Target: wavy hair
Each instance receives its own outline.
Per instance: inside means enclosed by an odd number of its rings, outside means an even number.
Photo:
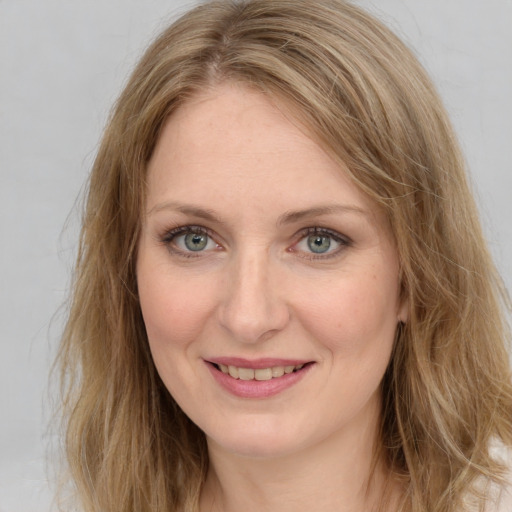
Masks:
[[[138,300],[135,267],[145,193],[146,169],[164,122],[193,94],[224,81],[241,82],[282,102],[330,154],[346,166],[352,180],[382,207],[392,228],[399,255],[403,298],[409,303],[408,322],[399,328],[393,356],[383,381],[381,455],[404,486],[402,510],[410,512],[461,512],[470,496],[482,506],[488,484],[500,481],[505,469],[489,452],[493,440],[512,446],[512,386],[507,347],[510,337],[506,321],[507,297],[487,249],[457,142],[443,107],[431,83],[415,57],[394,34],[366,12],[343,0],[251,0],[207,2],[194,8],[165,30],[145,52],[112,111],[90,176],[68,319],[58,357],[64,400],[67,462],[81,507],[86,512],[197,512],[199,494],[209,465],[204,435],[183,413],[163,385],[152,362]]]

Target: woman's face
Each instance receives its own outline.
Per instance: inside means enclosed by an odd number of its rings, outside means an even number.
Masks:
[[[140,302],[155,365],[168,390],[187,415],[204,431],[210,444],[235,453],[258,456],[287,454],[376,426],[379,416],[379,385],[389,361],[398,321],[405,315],[399,301],[398,259],[387,223],[368,198],[348,180],[344,172],[306,133],[263,95],[242,86],[225,84],[194,98],[178,110],[165,125],[149,165],[146,213],[138,252],[137,273]]]

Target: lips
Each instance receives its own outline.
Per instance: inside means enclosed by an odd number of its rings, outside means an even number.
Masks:
[[[221,357],[205,360],[214,378],[221,386],[232,394],[245,398],[266,398],[277,394],[299,382],[313,365],[313,361],[283,359],[269,359],[269,358],[254,360]]]
[[[297,365],[275,366],[264,368],[251,368],[239,367],[232,365],[219,364],[218,367],[224,374],[228,374],[234,379],[263,381],[281,377],[286,374],[290,374],[303,368],[304,364]]]

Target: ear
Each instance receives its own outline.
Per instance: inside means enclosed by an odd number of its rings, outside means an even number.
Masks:
[[[408,297],[402,297],[399,304],[399,308],[397,314],[397,321],[400,323],[406,324],[409,318],[409,302]]]

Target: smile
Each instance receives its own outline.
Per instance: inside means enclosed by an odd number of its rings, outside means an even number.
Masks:
[[[232,377],[233,378],[248,381],[252,380],[261,381],[265,381],[281,377],[286,374],[290,374],[303,368],[304,364],[297,365],[277,366],[256,369],[250,368],[239,367],[231,365],[218,364],[217,366],[223,373]]]
[[[226,391],[239,398],[264,399],[277,395],[296,385],[308,374],[315,364],[314,361],[279,359],[272,358],[253,360],[238,358],[219,357],[214,359],[205,360],[206,365],[215,381]]]

